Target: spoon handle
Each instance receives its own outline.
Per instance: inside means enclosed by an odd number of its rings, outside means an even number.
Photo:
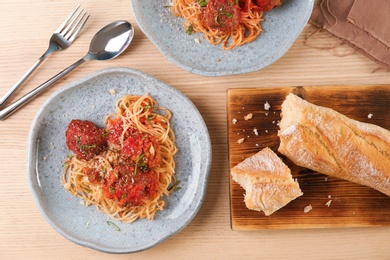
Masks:
[[[84,57],[59,73],[44,83],[34,89],[7,107],[0,111],[0,120],[4,120],[5,119],[32,99],[43,91],[50,86],[55,82],[64,76],[86,61],[85,57]]]

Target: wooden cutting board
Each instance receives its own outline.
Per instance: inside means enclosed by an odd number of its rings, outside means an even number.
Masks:
[[[229,158],[230,168],[267,146],[276,152],[280,143],[277,135],[281,106],[287,94],[294,93],[314,104],[332,108],[351,118],[364,122],[375,124],[390,130],[390,85],[379,85],[377,86],[331,86],[233,89],[227,91],[228,128]],[[283,208],[268,217],[262,212],[247,209],[244,202],[244,189],[230,178],[230,190],[231,224],[233,230],[288,229],[313,228],[351,227],[374,226],[390,226],[390,197],[370,188],[332,177],[324,175],[296,166],[280,154],[278,154],[290,168],[294,178],[297,178],[304,195],[291,202]],[[309,213],[304,213],[304,208],[311,205],[312,209]],[[248,114],[253,114],[252,119],[244,120]],[[270,105],[269,111],[265,109],[265,103]],[[243,144],[237,141],[244,138]]]

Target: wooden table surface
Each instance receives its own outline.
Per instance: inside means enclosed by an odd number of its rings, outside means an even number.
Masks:
[[[100,0],[84,0],[80,4],[93,14],[80,38],[65,52],[55,54],[45,61],[17,94],[14,100],[48,79],[87,53],[90,40],[96,31],[111,21],[122,19],[130,21],[135,27],[136,35],[128,51],[114,60],[102,62],[92,60],[78,68],[0,124],[0,163],[1,167],[0,196],[0,259],[129,259],[166,259],[171,258],[210,259],[240,259],[385,259],[390,257],[390,227],[246,231],[232,231],[230,225],[228,148],[227,137],[226,92],[228,88],[299,86],[390,84],[390,73],[384,70],[376,70],[379,66],[360,54],[353,53],[344,57],[337,57],[329,52],[305,46],[305,38],[316,29],[308,24],[291,48],[281,59],[263,70],[246,74],[220,77],[209,77],[192,74],[170,63],[142,32],[136,23],[129,0],[104,1]],[[210,132],[213,149],[212,165],[205,200],[197,215],[185,229],[158,245],[145,251],[129,255],[111,255],[80,246],[69,241],[56,232],[44,219],[33,200],[26,180],[26,149],[28,133],[33,119],[44,101],[55,91],[75,80],[97,70],[117,66],[128,67],[143,71],[176,88],[189,97],[202,114]],[[16,0],[12,1],[1,0],[0,51],[0,94],[3,95],[46,49],[49,38],[54,30],[79,2],[75,0],[37,1]],[[317,40],[322,44],[329,44],[333,39],[325,37]],[[349,51],[346,46],[339,51]]]

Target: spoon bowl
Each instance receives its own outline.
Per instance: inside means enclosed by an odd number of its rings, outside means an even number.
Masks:
[[[88,54],[84,57],[87,61],[88,59],[103,60],[107,60],[115,58],[121,54],[129,45],[133,38],[134,34],[134,30],[131,24],[125,21],[116,21],[104,27],[98,31],[91,41]]]
[[[88,53],[85,56],[44,83],[28,93],[4,109],[0,111],[0,121],[6,118],[44,90],[79,66],[87,60],[109,60],[115,58],[125,51],[131,42],[134,36],[134,30],[132,25],[126,21],[120,20],[111,23],[99,30],[92,39],[90,45]]]

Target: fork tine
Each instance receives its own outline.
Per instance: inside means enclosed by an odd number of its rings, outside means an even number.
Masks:
[[[72,42],[77,36],[87,21],[89,17],[89,13],[88,16],[87,13],[86,11],[82,16],[78,17],[80,16],[76,17],[78,18],[76,23],[69,32],[66,33],[64,37],[69,41]],[[76,28],[77,30],[74,35],[73,33],[75,31]],[[83,23],[81,25],[79,24],[83,21]],[[84,21],[83,20],[84,18],[87,15]],[[73,23],[72,24],[73,26]],[[73,34],[73,37],[72,35]]]
[[[78,35],[88,20],[90,16],[89,13],[88,15],[83,22],[78,28],[77,30],[69,40],[71,42],[75,41],[74,40]],[[85,13],[83,17],[84,17],[86,13]]]
[[[77,11],[80,7],[80,6],[79,4],[76,8],[69,16],[60,26],[55,32],[56,33],[60,33],[64,28],[69,21]]]
[[[68,35],[68,31],[70,30],[71,27],[72,29],[75,23],[81,16],[84,10],[85,9],[81,9],[78,14],[74,17],[72,19],[66,27],[61,33],[62,36],[63,34],[64,38],[67,33]]]

